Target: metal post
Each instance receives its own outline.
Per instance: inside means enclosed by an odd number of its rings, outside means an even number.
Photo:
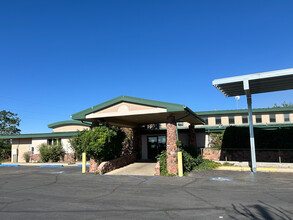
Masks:
[[[86,153],[82,153],[82,173],[86,173]]]
[[[252,172],[256,172],[256,162],[255,145],[254,133],[253,126],[252,109],[252,104],[251,95],[249,91],[250,90],[246,90],[247,101],[248,107],[249,124],[250,138],[251,154],[251,158],[252,168],[251,166]]]
[[[179,177],[182,177],[183,175],[183,165],[182,156],[182,152],[178,152],[177,154],[178,156],[178,173]]]

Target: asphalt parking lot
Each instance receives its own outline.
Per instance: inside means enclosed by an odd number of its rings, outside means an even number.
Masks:
[[[81,168],[75,167],[51,168],[29,167],[0,167],[0,219],[286,219],[293,219],[293,175],[288,173],[257,173],[253,175],[249,172],[223,171],[203,171],[193,172],[189,177],[135,176],[120,176],[85,174],[80,174]]]

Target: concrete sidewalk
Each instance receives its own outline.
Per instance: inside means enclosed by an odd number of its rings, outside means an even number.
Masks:
[[[148,163],[137,162],[130,164],[121,168],[114,170],[110,172],[106,173],[106,175],[136,175],[145,176],[154,176],[155,171],[155,167],[156,163]]]
[[[266,167],[257,167],[257,171],[260,172],[288,172],[293,173],[293,168],[282,168]],[[235,171],[251,171],[251,168],[247,166],[247,167],[242,166],[244,167],[228,166],[222,166],[216,169],[217,170]]]

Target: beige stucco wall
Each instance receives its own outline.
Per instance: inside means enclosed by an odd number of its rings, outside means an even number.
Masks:
[[[86,129],[88,130],[89,128],[88,126],[78,125],[65,125],[63,126],[58,127],[54,128],[53,127],[53,132],[67,132],[78,131],[78,130],[80,131]]]
[[[12,151],[11,160],[13,163],[13,154],[16,153],[16,152],[18,148],[18,154],[17,159],[18,157],[18,162],[25,162],[23,155],[24,153],[29,151],[29,147],[30,147],[32,143],[32,139],[13,139],[12,142]]]
[[[221,124],[224,125],[229,125],[229,120],[228,116],[224,116],[222,117],[221,118]]]
[[[276,123],[284,123],[284,114],[276,114]]]
[[[208,125],[209,125],[211,126],[216,125],[216,120],[214,116],[210,117],[208,119]]]
[[[262,117],[262,124],[269,124],[270,122],[270,118],[269,114],[263,114]]]
[[[152,113],[157,113],[164,112],[168,111],[164,108],[155,107],[137,104],[130,103],[124,102],[120,102],[122,103],[117,104],[102,110],[86,115],[86,118],[93,118],[110,117],[114,116],[133,115],[145,114]]]
[[[243,124],[242,123],[242,116],[237,115],[236,117],[235,115],[235,125]]]

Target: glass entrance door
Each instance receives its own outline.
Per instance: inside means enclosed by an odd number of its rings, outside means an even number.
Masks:
[[[166,136],[150,136],[152,137],[148,137],[147,141],[148,151],[148,159],[156,159],[154,158],[162,152],[162,151],[166,149]]]

